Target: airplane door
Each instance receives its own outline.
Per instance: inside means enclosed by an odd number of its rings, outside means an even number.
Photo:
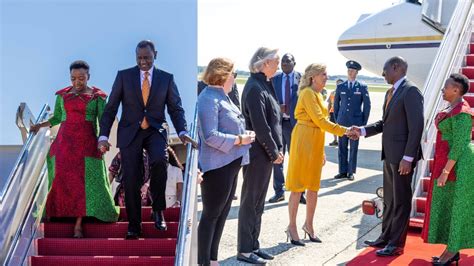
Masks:
[[[458,1],[459,0],[424,0],[422,3],[422,11],[423,21],[427,23],[435,28],[440,32],[444,33],[448,25]]]

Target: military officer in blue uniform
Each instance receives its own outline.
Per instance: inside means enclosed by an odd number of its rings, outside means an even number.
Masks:
[[[369,117],[371,105],[367,85],[363,84],[356,80],[357,75],[359,70],[361,70],[361,65],[357,62],[353,60],[349,60],[346,64],[348,71],[348,80],[337,86],[334,101],[334,115],[337,123],[348,127],[353,125],[358,126],[362,126],[366,125]],[[352,181],[356,172],[357,162],[358,140],[351,140],[346,136],[339,137],[338,151],[339,167],[339,174],[335,176],[336,179],[345,178]],[[350,153],[348,149],[348,143],[350,147]]]

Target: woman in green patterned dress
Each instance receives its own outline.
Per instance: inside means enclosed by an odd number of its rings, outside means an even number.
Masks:
[[[98,122],[103,112],[105,106],[106,94],[97,88],[86,86],[89,78],[89,65],[83,61],[75,61],[70,66],[70,74],[72,85],[58,91],[53,116],[48,121],[31,126],[31,131],[36,132],[42,127],[60,125],[58,133],[50,149],[47,159],[49,183],[50,187],[46,204],[46,216],[51,217],[76,217],[73,237],[82,238],[82,217],[89,216],[108,222],[113,222],[118,219],[119,209],[114,204],[107,178],[105,164],[101,154],[97,147]]]
[[[472,118],[473,114],[468,103],[463,100],[463,96],[469,89],[469,80],[462,74],[452,74],[446,82],[443,91],[443,99],[450,103],[449,107],[438,114],[435,121],[438,129],[435,151],[434,162],[425,218],[425,222],[422,235],[426,242],[447,244],[447,247],[440,257],[433,257],[433,265],[448,265],[459,260],[459,251],[463,249],[474,248],[474,147],[471,143]]]

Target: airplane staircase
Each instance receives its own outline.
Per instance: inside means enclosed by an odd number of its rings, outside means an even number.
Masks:
[[[436,132],[436,128],[434,124],[434,117],[440,110],[446,107],[446,103],[442,99],[441,89],[449,75],[456,72],[466,75],[470,81],[470,87],[468,92],[463,98],[471,107],[474,112],[474,32],[472,27],[473,19],[472,1],[468,1],[467,6],[458,5],[458,9],[463,9],[464,15],[454,13],[452,23],[458,25],[450,25],[451,29],[451,36],[446,36],[439,50],[423,92],[425,99],[425,130],[422,142],[424,160],[418,164],[415,182],[416,182],[412,206],[412,215],[410,221],[410,226],[415,227],[422,228],[425,216],[425,208],[430,184],[431,174],[433,167],[433,157],[435,146]],[[474,141],[474,119],[471,139]],[[459,30],[453,29],[457,26]]]
[[[410,225],[414,227],[423,227],[423,223],[424,219],[425,209],[427,198],[427,194],[429,190],[432,168],[433,170],[433,159],[428,159],[428,165],[429,173],[424,177],[420,178],[420,186],[422,194],[414,199],[416,203],[416,209],[417,215],[410,220]],[[470,46],[470,50],[473,54],[466,55],[466,66],[462,68],[462,74],[466,75],[470,80],[470,88],[468,93],[463,97],[465,101],[467,101],[471,107],[474,112],[474,42]],[[474,118],[473,123],[471,139],[474,141]]]
[[[104,223],[93,221],[84,223],[83,227],[84,239],[78,239],[72,238],[74,226],[74,220],[67,222],[45,222],[40,225],[44,231],[44,238],[36,240],[38,255],[30,256],[32,266],[45,266],[104,265],[174,265],[180,210],[176,208],[167,209],[164,214],[168,227],[168,231],[159,231],[154,228],[154,224],[151,219],[151,207],[142,207],[142,226],[143,234],[139,240],[125,240],[128,224],[125,209],[121,207],[119,221],[114,223]]]
[[[83,230],[84,238],[78,239],[73,237],[75,218],[52,218],[48,220],[43,217],[48,185],[47,172],[44,158],[48,149],[51,130],[42,128],[36,135],[28,134],[28,138],[10,177],[9,186],[0,195],[0,229],[0,244],[2,248],[0,259],[1,265],[22,265],[43,266],[52,265],[56,266],[115,265],[195,265],[197,260],[196,248],[197,244],[197,150],[188,143],[183,188],[182,208],[168,208],[164,213],[168,228],[166,231],[157,231],[151,218],[151,207],[142,207],[142,234],[138,240],[124,240],[128,227],[128,221],[125,208],[120,208],[119,221],[112,223],[106,223],[87,217],[83,219]],[[38,122],[48,118],[49,107],[45,106],[38,119],[30,118],[30,120]],[[189,134],[196,140],[197,111]],[[27,130],[30,126],[25,124],[20,130]]]

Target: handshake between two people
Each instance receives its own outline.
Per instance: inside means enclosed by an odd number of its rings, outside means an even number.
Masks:
[[[361,129],[359,127],[355,126],[350,126],[346,131],[344,135],[345,135],[352,140],[358,140],[360,138],[361,134]]]

